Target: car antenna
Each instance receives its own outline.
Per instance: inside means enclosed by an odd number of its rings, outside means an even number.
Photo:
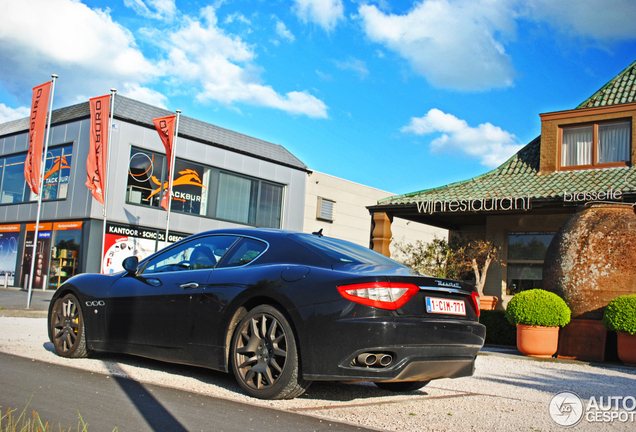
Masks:
[[[322,227],[319,231],[311,233],[313,234],[311,235],[318,235],[316,236],[322,237],[323,235],[323,229]]]

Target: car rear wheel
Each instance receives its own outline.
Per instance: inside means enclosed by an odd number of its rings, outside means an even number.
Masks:
[[[410,382],[375,382],[376,386],[381,389],[396,392],[408,392],[417,390],[427,385],[431,381],[412,381]]]
[[[85,330],[83,316],[78,300],[73,294],[68,294],[63,297],[56,300],[51,311],[49,318],[49,335],[52,342],[58,355],[65,357],[78,358],[87,357],[93,352],[87,348],[85,334]]]
[[[245,391],[250,396],[262,399],[289,399],[299,396],[305,392],[311,383],[301,378],[295,336],[285,316],[275,307],[268,305],[262,305],[250,310],[237,327],[232,340],[232,368],[238,383]]]

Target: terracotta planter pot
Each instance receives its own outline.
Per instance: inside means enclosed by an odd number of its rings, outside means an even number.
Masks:
[[[558,347],[559,327],[539,327],[517,324],[517,348],[522,354],[533,357],[544,358],[551,358],[557,351]]]
[[[636,366],[636,334],[632,335],[628,333],[621,332],[617,332],[617,339],[618,355],[620,360],[625,364],[631,366]]]
[[[480,296],[480,309],[483,310],[494,310],[499,299],[498,297],[494,296]]]

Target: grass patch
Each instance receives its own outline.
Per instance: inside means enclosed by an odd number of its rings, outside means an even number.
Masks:
[[[43,422],[38,413],[34,410],[29,418],[27,412],[31,400],[18,416],[18,409],[14,409],[8,408],[4,413],[0,406],[0,432],[51,432],[55,431],[64,432],[73,432],[74,428],[63,429],[60,423],[57,428],[47,422]],[[88,432],[88,424],[83,419],[78,410],[78,417],[77,432]],[[114,427],[113,432],[119,431],[117,427]]]

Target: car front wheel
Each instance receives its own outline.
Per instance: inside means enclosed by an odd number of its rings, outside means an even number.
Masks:
[[[77,298],[72,294],[68,294],[63,297],[56,300],[49,316],[49,335],[52,342],[58,355],[65,357],[78,358],[87,357],[93,352],[87,348],[86,341],[83,315]]]
[[[297,347],[295,337],[292,329],[284,315],[275,307],[268,305],[262,305],[250,310],[237,327],[232,340],[231,351],[232,369],[238,383],[248,395],[262,399],[289,399],[299,396],[304,393],[311,383],[302,379],[300,373]]]

